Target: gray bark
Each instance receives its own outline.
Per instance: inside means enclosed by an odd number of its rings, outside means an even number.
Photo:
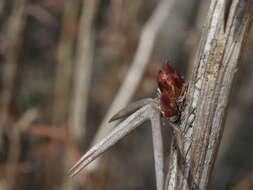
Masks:
[[[251,8],[252,1],[248,0],[234,0],[230,1],[222,0],[212,0],[210,6],[206,21],[206,24],[203,30],[199,48],[194,64],[186,99],[186,108],[182,115],[181,122],[179,126],[182,132],[180,137],[175,138],[170,148],[169,163],[165,187],[166,190],[171,190],[202,189],[206,189],[212,170],[213,166],[218,150],[223,131],[225,117],[232,85],[236,73],[239,68],[239,60],[241,52],[246,40],[253,12]]]

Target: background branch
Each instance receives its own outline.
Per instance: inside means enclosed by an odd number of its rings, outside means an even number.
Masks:
[[[12,98],[14,89],[14,83],[16,78],[16,74],[18,63],[18,59],[19,51],[22,41],[22,36],[25,24],[26,18],[25,10],[26,0],[21,0],[19,1],[15,1],[13,6],[13,11],[9,19],[9,24],[7,25],[6,34],[7,44],[6,51],[4,55],[4,60],[5,62],[3,67],[2,86],[0,109],[1,116],[0,121],[0,137],[2,136],[2,131],[6,126],[9,119],[9,115],[8,110],[11,103]],[[1,145],[2,138],[0,138],[0,145]]]
[[[77,40],[76,61],[74,73],[74,89],[72,103],[70,113],[70,121],[69,123],[71,127],[71,132],[74,138],[79,141],[84,135],[85,131],[86,117],[86,113],[88,102],[88,96],[90,80],[91,72],[91,68],[93,60],[94,40],[94,28],[93,30],[94,24],[95,16],[98,4],[98,0],[87,0],[83,2],[82,11],[80,23],[80,27],[79,32],[80,34]]]

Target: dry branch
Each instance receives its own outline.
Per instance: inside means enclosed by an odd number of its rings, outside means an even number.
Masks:
[[[74,47],[75,33],[71,29],[73,30],[73,27],[76,27],[79,7],[80,3],[78,0],[72,1],[66,1],[64,5],[63,15],[62,20],[62,28],[60,38],[57,55],[57,62],[58,60],[57,66],[55,84],[55,97],[53,115],[54,113],[53,119],[54,123],[63,122],[66,117],[68,110],[68,102],[70,89],[71,79],[71,75],[73,64],[73,51]]]
[[[18,55],[19,51],[22,41],[22,36],[24,28],[26,17],[25,9],[26,1],[27,0],[19,0],[14,2],[12,13],[9,19],[6,31],[6,41],[7,47],[5,51],[4,58],[3,72],[2,85],[1,99],[0,106],[0,115],[1,113],[0,122],[0,137],[2,136],[2,131],[6,125],[9,119],[8,110],[8,106],[10,105],[12,97],[17,68],[18,62]],[[2,137],[0,140],[1,141]]]
[[[80,140],[83,136],[85,132],[86,113],[88,102],[88,95],[90,79],[91,71],[91,67],[93,60],[93,54],[94,36],[93,31],[95,15],[97,8],[98,4],[98,0],[85,0],[83,4],[80,23],[79,35],[77,41],[77,45],[76,62],[74,74],[74,93],[70,113],[70,120],[71,132],[76,140]]]
[[[58,47],[57,58],[58,63],[57,64],[55,83],[54,89],[55,97],[53,111],[53,122],[56,126],[60,126],[64,122],[68,122],[66,116],[68,115],[69,101],[71,81],[71,76],[74,59],[73,53],[75,38],[76,34],[73,28],[77,27],[77,21],[80,2],[79,0],[74,0],[72,1],[65,1],[64,4],[62,20],[62,28],[60,36],[60,39]],[[61,189],[69,189],[67,190],[75,189],[75,181],[72,182],[64,178]],[[69,159],[71,161],[71,156],[70,151],[66,153],[65,163],[68,168]]]
[[[32,108],[32,109],[27,110],[19,120],[17,123],[13,124],[13,125],[10,131],[11,131],[9,135],[10,142],[10,146],[8,154],[8,158],[5,171],[7,180],[6,187],[4,188],[12,190],[14,186],[16,181],[16,179],[17,175],[18,177],[18,168],[20,167],[19,160],[21,154],[21,136],[22,134],[31,124],[38,116],[39,114],[38,110],[36,108]]]
[[[0,13],[1,15],[4,9],[5,3],[5,1],[4,0],[2,1],[0,1]]]
[[[210,6],[205,27],[203,31],[198,54],[194,63],[194,67],[188,90],[187,99],[187,106],[181,120],[180,127],[182,134],[183,146],[178,148],[177,142],[173,143],[170,149],[170,157],[169,168],[167,176],[165,189],[171,190],[202,189],[206,189],[217,153],[222,135],[226,111],[228,104],[229,96],[235,75],[239,67],[239,60],[242,48],[246,40],[253,12],[250,11],[251,1],[241,0],[234,0],[229,2],[233,3],[228,7],[225,0],[212,0]]]

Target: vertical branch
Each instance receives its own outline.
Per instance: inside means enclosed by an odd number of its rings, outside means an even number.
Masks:
[[[0,2],[0,14],[2,14],[4,9],[5,3],[5,1],[3,0],[1,1]]]
[[[76,62],[74,74],[74,93],[71,107],[70,116],[70,120],[71,132],[76,140],[80,140],[80,138],[84,135],[85,131],[86,112],[87,108],[88,98],[88,94],[90,79],[91,70],[91,66],[93,59],[94,32],[93,28],[94,24],[96,10],[98,5],[98,0],[85,0],[83,3],[80,25],[79,36],[77,40],[77,45]]]
[[[8,112],[8,107],[10,104],[12,97],[13,90],[14,86],[15,78],[17,67],[18,55],[21,43],[22,43],[22,35],[23,33],[26,16],[25,11],[26,0],[16,0],[14,3],[13,10],[8,22],[6,33],[7,48],[4,55],[3,76],[2,81],[2,85],[3,87],[1,95],[0,110],[1,115],[0,122],[0,137],[3,137],[2,136],[2,131],[5,127],[9,119]],[[1,143],[1,138],[0,139],[0,145]]]
[[[172,145],[170,152],[170,160],[165,189],[206,189],[217,153],[222,135],[226,111],[228,104],[229,96],[235,75],[239,67],[239,59],[241,55],[241,51],[245,43],[252,18],[251,1],[241,0],[233,0],[229,10],[226,9],[226,1],[222,0],[212,0],[210,6],[205,27],[201,38],[199,50],[194,65],[192,77],[188,89],[187,106],[182,118],[180,128],[184,131],[183,136],[183,151],[178,151],[174,150],[175,145]],[[180,158],[184,159],[184,162],[178,162]],[[225,9],[228,12],[224,14]],[[223,15],[228,15],[225,21],[226,17]],[[182,156],[179,152],[183,152]]]
[[[6,169],[5,169],[7,180],[6,187],[4,187],[8,190],[12,190],[14,187],[19,167],[19,160],[21,152],[21,137],[22,133],[26,128],[30,126],[30,125],[38,116],[38,110],[34,109],[27,110],[20,119],[19,121],[12,126],[12,128],[11,132],[9,136],[10,142],[10,146],[8,154],[8,159],[6,165]]]
[[[77,19],[79,8],[79,4],[80,4],[79,0],[74,0],[72,1],[66,1],[64,5],[63,15],[62,20],[62,27],[60,39],[58,47],[57,58],[57,66],[55,84],[55,98],[53,112],[54,116],[53,117],[54,123],[62,122],[66,118],[68,105],[70,87],[72,66],[73,64],[73,54],[75,34],[75,30],[77,23]]]
[[[10,190],[14,188],[18,165],[18,160],[20,156],[20,137],[21,137],[18,129],[13,129],[10,135],[9,134],[10,144],[10,148],[8,153],[8,157],[6,169],[6,173],[7,181],[5,189]],[[15,127],[17,127],[16,125]]]
[[[77,25],[77,21],[79,9],[80,1],[78,0],[74,0],[70,1],[65,1],[64,4],[62,20],[62,27],[60,36],[60,40],[58,46],[57,59],[56,80],[55,78],[54,95],[53,122],[56,125],[62,124],[62,122],[68,122],[67,113],[68,115],[69,101],[69,97],[71,80],[71,76],[73,65],[74,60],[73,59],[74,45],[76,33]],[[65,176],[62,181],[62,189],[69,189],[67,190],[75,189],[75,181],[67,180]],[[65,163],[66,167],[68,167],[69,160],[71,160],[71,153],[67,150],[66,154]],[[67,128],[64,129],[67,130]]]

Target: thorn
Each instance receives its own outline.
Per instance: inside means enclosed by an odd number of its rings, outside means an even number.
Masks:
[[[112,117],[109,121],[110,122],[120,119],[124,118],[130,115],[142,107],[154,101],[153,99],[149,98],[145,99],[143,99],[130,104],[124,108],[122,109],[114,115]]]
[[[81,170],[98,157],[114,145],[120,140],[139,126],[150,117],[150,106],[146,105],[134,113],[121,123],[113,130],[99,142],[89,149],[87,153],[83,155],[75,165],[69,170],[68,175],[72,177],[73,177],[78,174]]]

